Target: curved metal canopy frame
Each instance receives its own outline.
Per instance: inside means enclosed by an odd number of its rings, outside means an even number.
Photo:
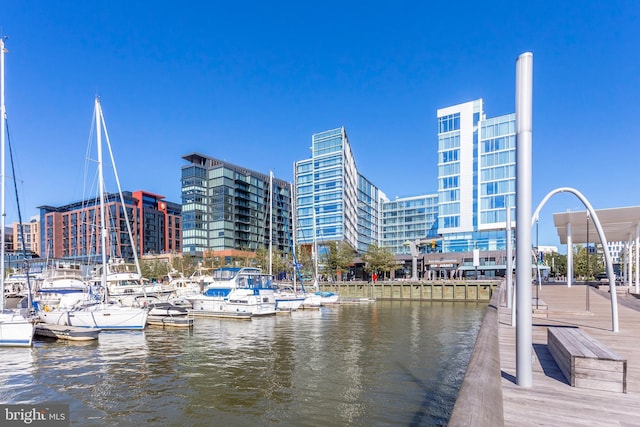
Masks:
[[[591,216],[602,244],[604,252],[610,288],[611,307],[612,319],[612,328],[613,332],[619,332],[618,321],[617,299],[615,277],[611,256],[609,252],[608,243],[599,220],[595,211],[584,195],[577,190],[569,187],[561,187],[550,192],[545,196],[536,209],[531,220],[531,228],[538,221],[540,211],[550,198],[559,193],[567,192],[575,195],[583,204]]]

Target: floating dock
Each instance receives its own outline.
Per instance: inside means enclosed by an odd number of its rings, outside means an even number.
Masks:
[[[51,338],[62,339],[73,341],[86,341],[98,339],[98,336],[101,330],[96,328],[84,328],[62,325],[53,325],[42,323],[36,323],[34,333],[37,335]]]
[[[159,326],[168,327],[192,327],[194,323],[194,318],[190,316],[155,316],[149,315],[147,319],[147,325]]]

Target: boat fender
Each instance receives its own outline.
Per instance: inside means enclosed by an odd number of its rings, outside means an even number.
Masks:
[[[47,312],[51,311],[50,310],[50,307],[47,305],[44,306],[44,311]]]

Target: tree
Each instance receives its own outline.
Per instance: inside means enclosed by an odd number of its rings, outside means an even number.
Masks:
[[[355,252],[347,243],[340,241],[342,242],[330,242],[324,245],[325,253],[322,258],[323,268],[323,273],[332,278],[336,277],[338,272],[343,272],[348,271],[348,267],[352,264]]]
[[[567,256],[556,252],[552,252],[552,253],[544,255],[544,259],[546,264],[551,268],[551,274],[555,276],[557,275],[562,276],[566,276],[567,272]]]
[[[600,272],[604,270],[604,264],[598,254],[590,253],[585,246],[577,246],[574,250],[573,254],[574,274],[578,277],[582,277],[590,280],[594,277],[594,273]]]
[[[200,262],[198,258],[190,254],[182,254],[181,256],[177,256],[173,257],[171,264],[171,269],[181,272],[184,276],[188,277],[198,270]]]
[[[166,275],[168,271],[168,267],[167,263],[163,261],[153,260],[140,260],[140,267],[142,275],[145,278],[156,281],[161,281]]]
[[[296,257],[297,261],[300,266],[300,275],[304,277],[312,277],[314,273],[314,265],[312,257],[311,248],[308,244],[304,246],[299,246],[296,253]]]
[[[291,266],[291,260],[277,248],[272,249],[271,266],[272,274],[277,277]],[[255,259],[258,266],[260,266],[263,272],[268,273],[269,271],[269,252],[267,248],[259,248],[256,252],[256,257]]]
[[[205,252],[201,262],[201,265],[203,268],[212,270],[218,268],[223,267],[225,261],[223,257],[217,256],[209,252]]]
[[[364,269],[368,274],[377,273],[384,273],[389,272],[396,268],[395,256],[391,250],[387,248],[382,248],[375,244],[371,244],[368,248],[366,253],[361,257],[365,263]]]

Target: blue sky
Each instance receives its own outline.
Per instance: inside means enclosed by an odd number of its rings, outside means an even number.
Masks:
[[[436,192],[436,109],[483,97],[487,117],[515,112],[515,62],[519,54],[530,50],[534,56],[533,165],[533,209],[551,189],[567,186],[580,190],[596,209],[639,205],[636,172],[640,158],[640,6],[636,1],[436,2],[417,1],[225,2],[108,1],[103,2],[4,0],[0,12],[0,27],[10,53],[5,56],[6,101],[23,217],[36,215],[38,205],[63,205],[83,198],[84,170],[94,97],[99,94],[123,189],[148,190],[180,203],[180,171],[185,153],[198,152],[292,181],[293,162],[308,157],[312,133],[345,126],[359,170],[391,198]],[[583,209],[577,199],[568,194],[555,196],[543,211],[533,244],[560,245],[551,217],[554,212]],[[7,222],[17,220],[17,214],[7,207]]]

